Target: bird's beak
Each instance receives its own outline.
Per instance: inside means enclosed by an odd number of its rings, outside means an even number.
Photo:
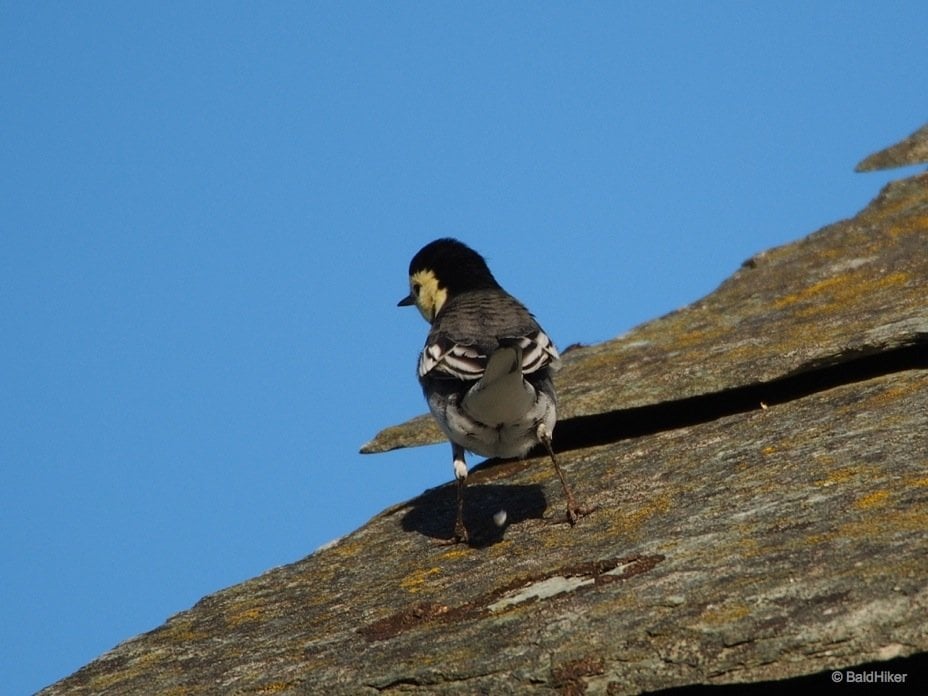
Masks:
[[[410,306],[415,304],[416,299],[411,292],[409,295],[400,300],[397,304],[397,307]]]

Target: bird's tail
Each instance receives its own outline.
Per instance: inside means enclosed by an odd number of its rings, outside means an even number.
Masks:
[[[463,399],[463,408],[476,420],[489,426],[517,422],[532,408],[536,399],[535,388],[524,379],[522,371],[522,348],[517,345],[503,345],[490,355],[483,376],[468,392]]]

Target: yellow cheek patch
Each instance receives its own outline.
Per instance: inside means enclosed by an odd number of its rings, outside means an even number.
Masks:
[[[447,289],[440,287],[438,280],[433,272],[429,270],[423,270],[417,272],[410,277],[410,286],[416,299],[416,305],[423,317],[431,323],[444,304],[447,299]],[[415,286],[419,286],[419,291],[415,292]]]

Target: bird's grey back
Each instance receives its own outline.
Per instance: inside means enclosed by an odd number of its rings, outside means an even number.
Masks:
[[[530,335],[541,327],[524,305],[512,296],[499,290],[477,290],[460,294],[450,299],[438,314],[432,325],[430,339],[440,336],[463,345],[473,345],[486,354],[492,354],[503,340]],[[475,342],[476,335],[482,337],[479,342]]]

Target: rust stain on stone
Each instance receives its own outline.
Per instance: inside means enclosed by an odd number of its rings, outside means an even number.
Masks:
[[[601,675],[605,673],[605,661],[603,657],[590,655],[585,657],[569,661],[557,666],[553,667],[551,672],[552,684],[562,696],[580,696],[588,691],[585,677]]]
[[[409,629],[448,614],[450,610],[447,605],[429,602],[413,604],[400,612],[374,622],[360,629],[361,634],[370,641],[376,641],[389,639]]]
[[[396,613],[373,622],[358,629],[360,634],[369,641],[383,641],[417,627],[436,622],[448,622],[491,614],[490,606],[507,595],[552,578],[584,578],[590,581],[578,585],[566,594],[576,594],[581,591],[628,579],[648,572],[665,559],[662,554],[610,558],[559,567],[546,573],[517,579],[472,601],[455,607],[433,602],[425,602],[413,604]],[[538,598],[527,595],[526,599],[515,602],[511,606],[538,602]]]

